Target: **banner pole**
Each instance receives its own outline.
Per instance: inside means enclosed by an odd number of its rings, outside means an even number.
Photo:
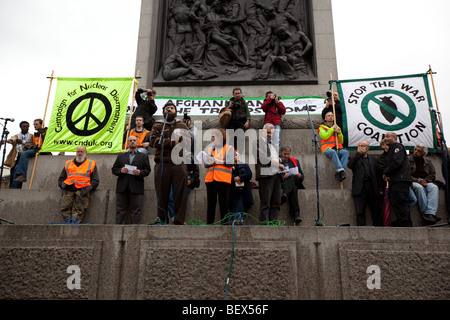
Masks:
[[[52,75],[51,73],[49,88],[46,103],[43,120],[43,128],[45,128],[45,121],[48,105],[51,91],[53,79],[54,79],[54,70],[52,70]],[[35,170],[37,162],[37,159],[39,155],[39,152],[37,152],[34,160],[34,164],[32,172],[32,174],[29,185],[29,189],[31,189],[34,177]],[[39,135],[39,138],[38,147],[41,143],[41,135]]]
[[[140,70],[137,70],[137,75],[135,79],[134,80],[134,86],[135,86],[133,91],[132,102],[130,109],[130,114],[128,123],[127,127],[127,131],[126,140],[125,140],[123,149],[126,150],[127,141],[128,141],[131,123],[132,116],[133,112],[133,108],[134,106],[136,93],[138,88],[138,84],[139,82],[137,79],[139,78]]]
[[[331,88],[332,102],[333,111],[334,125],[336,125],[336,119],[335,104],[333,86],[333,82],[332,73],[330,73]],[[338,134],[335,132],[334,131],[336,146],[336,150],[337,154],[339,154],[338,143]],[[343,181],[341,181],[341,191],[343,188]],[[341,129],[342,131],[342,128]]]
[[[439,113],[439,109],[437,99],[436,92],[434,84],[433,73],[431,67],[431,65],[429,65],[429,70],[428,72],[430,75],[431,82],[433,90],[434,98],[437,112]],[[438,119],[440,129],[442,124],[441,125],[440,117],[437,117]]]

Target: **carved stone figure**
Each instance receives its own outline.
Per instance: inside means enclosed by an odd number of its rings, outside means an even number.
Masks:
[[[160,50],[158,67],[154,82],[199,81],[230,82],[241,81],[317,81],[314,65],[314,46],[311,40],[312,18],[307,13],[311,12],[312,0],[169,0],[160,2],[167,16],[161,21],[163,25],[160,29],[166,32],[160,36],[162,49]]]

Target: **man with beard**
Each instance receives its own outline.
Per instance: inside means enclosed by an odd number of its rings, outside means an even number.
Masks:
[[[156,150],[154,159],[155,163],[154,171],[155,187],[157,198],[158,217],[161,222],[166,224],[170,221],[168,211],[168,207],[171,188],[174,196],[174,224],[183,226],[186,212],[187,196],[187,170],[184,157],[190,150],[191,140],[189,136],[189,129],[183,121],[176,119],[177,111],[176,106],[171,102],[167,102],[163,108],[164,120],[155,122],[150,138],[151,144]],[[176,150],[180,150],[178,154]]]
[[[151,131],[153,125],[155,121],[153,117],[157,110],[157,107],[155,103],[154,99],[156,95],[156,91],[151,89],[146,89],[146,90],[139,88],[136,92],[135,98],[137,105],[135,110],[132,115],[131,122],[131,129],[134,129],[136,126],[135,121],[137,116],[142,116],[144,119],[144,128]],[[146,95],[142,94],[146,91]]]
[[[75,159],[66,161],[65,165],[58,179],[58,184],[62,191],[60,210],[63,217],[64,221],[74,223],[81,223],[84,215],[89,205],[90,192],[98,187],[99,183],[99,179],[96,161],[87,159],[87,151],[85,146],[79,146],[76,151],[76,155]]]

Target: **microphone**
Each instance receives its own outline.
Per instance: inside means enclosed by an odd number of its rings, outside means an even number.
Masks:
[[[0,118],[0,120],[3,120],[13,122],[15,121],[14,118]]]
[[[165,127],[168,116],[168,115],[170,111],[169,112],[165,114],[164,122],[162,131],[160,136],[159,143],[161,146],[162,142],[162,141],[164,134]]]

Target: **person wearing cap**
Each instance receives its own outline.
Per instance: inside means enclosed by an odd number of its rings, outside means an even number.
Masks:
[[[187,199],[187,168],[185,163],[190,160],[190,155],[191,141],[188,128],[184,122],[176,119],[177,112],[177,108],[171,101],[164,105],[163,110],[164,120],[157,120],[153,126],[150,138],[151,145],[155,150],[155,155],[154,180],[157,197],[157,214],[160,221],[167,224],[170,220],[168,208],[170,193],[172,188],[174,198],[174,219],[173,223],[177,225],[183,225],[185,219]]]
[[[334,124],[334,116],[333,112],[329,111],[323,117],[325,123],[319,126],[318,132],[321,139],[321,153],[323,154],[332,160],[336,167],[336,171],[335,176],[338,181],[343,181],[346,177],[345,168],[346,168],[349,156],[349,152],[343,148],[344,138],[340,127],[336,124]]]

